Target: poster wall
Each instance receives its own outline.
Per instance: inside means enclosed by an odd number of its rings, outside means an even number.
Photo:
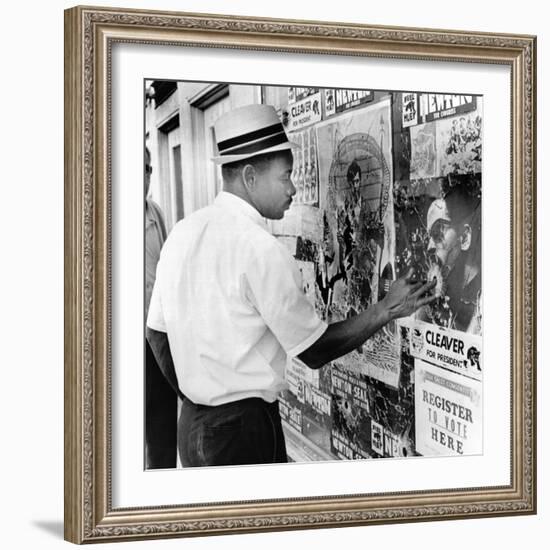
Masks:
[[[435,94],[402,93],[306,88],[289,91],[289,107],[317,100],[321,92],[322,114],[302,119],[303,124],[289,124],[289,136],[295,143],[293,179],[298,193],[286,221],[281,222],[281,235],[295,235],[295,256],[302,275],[304,292],[323,319],[330,323],[354,316],[384,298],[394,280],[412,267],[418,280],[436,280],[437,301],[407,319],[387,325],[361,346],[312,376],[310,369],[294,361],[288,365],[289,399],[301,412],[300,434],[316,441],[334,457],[344,459],[403,457],[416,455],[441,456],[478,452],[481,447],[482,378],[481,237],[481,98]],[[443,399],[469,408],[473,422],[467,427],[462,418],[433,407]],[[439,443],[432,439],[434,428],[440,429]],[[449,392],[464,390],[452,401]],[[441,420],[446,424],[436,426],[433,419]]]
[[[228,95],[212,108],[220,111],[259,100],[274,107],[290,141],[294,143],[291,179],[296,190],[290,207],[281,220],[268,220],[266,226],[295,259],[303,293],[323,320],[330,324],[352,318],[384,300],[394,281],[409,271],[417,282],[435,281],[436,300],[405,319],[389,322],[356,349],[314,371],[296,358],[289,358],[286,365],[286,388],[279,397],[280,411],[288,442],[304,446],[289,458],[297,460],[366,459],[418,456],[454,456],[483,453],[483,365],[482,236],[483,97],[406,91],[273,86],[227,86]],[[153,164],[169,157],[169,150],[159,153],[161,119],[154,121],[164,111],[150,108],[149,149],[160,154]],[[180,89],[172,101],[194,96],[203,83],[172,82],[169,86]],[[167,181],[163,196],[170,197],[176,183]],[[203,133],[193,139],[204,140]]]

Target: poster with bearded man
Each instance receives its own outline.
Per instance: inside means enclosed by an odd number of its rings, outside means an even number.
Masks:
[[[467,105],[471,111],[421,124],[410,128],[410,180],[397,182],[394,193],[395,197],[397,244],[397,261],[400,273],[412,266],[418,279],[436,280],[438,300],[417,313],[414,318],[446,328],[477,335],[482,334],[481,283],[482,267],[481,263],[482,135],[481,97]]]
[[[406,337],[405,347],[414,364],[415,452],[425,456],[455,456],[481,454],[483,449],[482,408],[483,361],[482,347],[482,98],[471,96],[451,96],[432,94],[407,94],[416,97],[420,112],[414,121],[402,124],[405,146],[404,157],[410,160],[409,171],[401,171],[394,186],[394,204],[396,235],[396,265],[399,274],[413,268],[417,280],[435,280],[437,300],[401,322]]]
[[[428,268],[427,279],[437,279],[436,291],[439,300],[433,307],[425,309],[419,314],[439,324],[465,332],[481,334],[481,190],[472,189],[467,181],[458,182],[449,188],[442,197],[432,201],[427,213],[427,231],[429,236],[427,251]]]
[[[440,180],[413,183],[410,187],[423,188],[424,193],[414,196],[404,196],[403,191],[397,193],[396,208],[398,258],[397,262],[401,270],[413,266],[417,278],[421,280],[437,280],[436,291],[438,298],[433,304],[418,311],[414,318],[447,328],[481,336],[482,326],[481,197],[481,174],[448,175]]]

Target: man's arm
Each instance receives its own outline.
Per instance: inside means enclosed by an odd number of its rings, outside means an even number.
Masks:
[[[147,327],[146,330],[146,338],[152,350],[158,365],[165,378],[181,399],[183,395],[179,389],[174,365],[169,345],[167,334]]]
[[[413,270],[409,270],[406,276],[394,282],[385,298],[358,315],[329,325],[323,335],[313,344],[297,357],[312,369],[318,369],[325,364],[346,354],[360,346],[377,331],[392,320],[410,315],[419,308],[433,301],[437,296],[427,293],[435,287],[435,281],[426,284],[416,283],[412,281]]]

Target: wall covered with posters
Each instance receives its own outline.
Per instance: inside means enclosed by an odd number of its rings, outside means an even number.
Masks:
[[[262,101],[276,106],[291,140],[297,143],[292,178],[297,190],[293,205],[282,220],[270,222],[271,230],[290,249],[299,264],[305,292],[322,318],[331,323],[357,314],[385,297],[392,282],[413,267],[417,280],[436,280],[437,301],[408,318],[390,323],[359,348],[315,372],[294,360],[287,367],[288,390],[281,399],[281,411],[289,439],[317,452],[300,454],[298,459],[341,459],[478,454],[482,452],[482,376],[481,241],[482,97],[365,90],[262,87]]]

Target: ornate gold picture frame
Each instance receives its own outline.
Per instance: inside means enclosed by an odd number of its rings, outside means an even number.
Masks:
[[[103,8],[77,7],[65,11],[65,512],[65,538],[74,543],[99,542],[360,525],[536,513],[536,257],[536,104],[536,37],[531,36],[369,26],[362,25]],[[236,49],[246,51],[352,56],[369,58],[471,63],[506,66],[510,71],[511,162],[510,171],[511,199],[511,294],[511,410],[511,414],[510,484],[495,486],[343,495],[156,505],[115,508],[112,499],[112,411],[114,396],[112,389],[111,271],[112,265],[111,225],[114,213],[111,204],[112,167],[111,134],[112,52],[115,44],[132,43],[150,47],[169,46]]]

